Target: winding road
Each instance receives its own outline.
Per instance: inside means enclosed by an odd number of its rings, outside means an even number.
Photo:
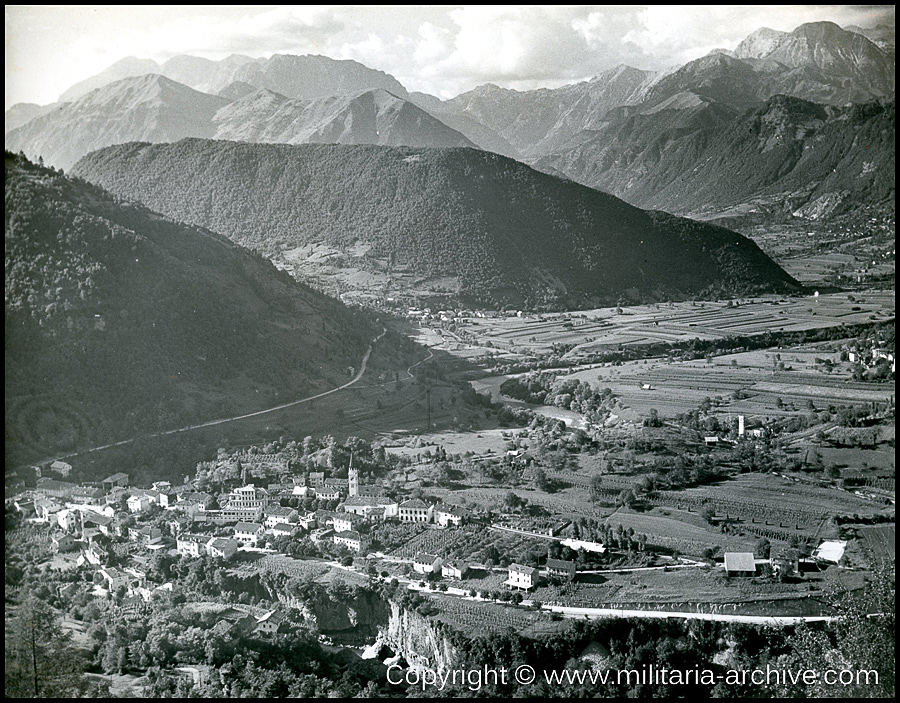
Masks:
[[[258,411],[210,421],[146,435],[77,451],[72,453],[43,460],[37,463],[69,458],[107,449],[128,445],[140,438],[160,437],[223,424],[230,422],[259,416],[278,411],[312,401],[340,391],[356,384],[366,372],[368,361],[373,350],[375,344],[385,336],[387,329],[383,328],[381,334],[371,341],[362,359],[359,370],[352,379],[342,385],[320,393],[294,401]]]

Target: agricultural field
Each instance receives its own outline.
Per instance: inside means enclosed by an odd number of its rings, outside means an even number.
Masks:
[[[894,300],[891,291],[867,291],[858,294],[828,293],[805,297],[788,298],[769,296],[737,301],[668,303],[577,311],[568,313],[528,314],[456,320],[452,336],[442,330],[441,347],[454,354],[462,344],[496,353],[530,355],[551,353],[556,345],[572,346],[564,358],[574,359],[591,353],[647,344],[681,342],[692,339],[711,340],[737,335],[753,335],[773,331],[797,331],[891,319],[894,314]]]
[[[605,522],[612,526],[622,525],[625,529],[631,528],[637,533],[645,533],[648,538],[647,546],[688,555],[702,555],[705,550],[719,547],[728,551],[753,551],[754,545],[758,538],[752,535],[746,537],[723,534],[694,513],[668,508],[657,508],[646,513],[642,513],[621,509],[606,518]]]
[[[745,415],[748,420],[784,417],[840,405],[863,406],[874,402],[881,403],[890,402],[895,392],[895,383],[852,382],[849,362],[840,362],[839,353],[821,348],[787,348],[779,350],[752,351],[715,357],[709,361],[703,360],[681,361],[646,360],[580,371],[565,377],[586,381],[597,387],[610,388],[622,408],[616,414],[633,419],[646,416],[653,407],[664,419],[696,409],[708,397],[715,403],[714,412],[719,415]],[[833,366],[816,363],[815,359],[829,359]]]
[[[551,493],[545,493],[530,488],[518,487],[517,488],[484,486],[464,488],[454,490],[439,488],[429,489],[432,494],[444,501],[494,511],[500,510],[506,495],[511,492],[528,501],[529,504],[537,506],[561,518],[570,519],[580,517],[592,517],[604,514],[604,508],[591,502],[589,495],[582,487],[576,486]]]
[[[245,575],[263,572],[283,573],[290,577],[296,577],[306,581],[315,581],[321,583],[329,583],[337,577],[352,582],[365,583],[367,579],[363,576],[318,560],[296,558],[281,554],[267,554],[258,559],[236,566],[234,570]]]
[[[855,531],[864,551],[868,552],[872,559],[895,559],[895,524],[890,525],[856,526]]]

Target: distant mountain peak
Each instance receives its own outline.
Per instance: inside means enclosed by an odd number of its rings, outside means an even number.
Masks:
[[[762,27],[749,35],[739,43],[734,52],[734,57],[742,59],[760,59],[770,54],[788,33],[775,30],[766,27]]]

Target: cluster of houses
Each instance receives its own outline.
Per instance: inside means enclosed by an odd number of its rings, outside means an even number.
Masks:
[[[465,580],[472,569],[472,564],[462,560],[445,561],[438,555],[426,553],[417,553],[412,562],[412,568],[415,573],[428,577],[433,574],[446,578],[456,580]],[[507,566],[508,575],[504,583],[508,587],[527,591],[541,584],[541,573],[538,568],[512,563]],[[576,562],[567,560],[548,558],[545,567],[546,578],[555,581],[573,581],[576,574]]]
[[[883,360],[890,365],[891,373],[895,373],[895,364],[894,351],[886,347],[873,346],[868,349],[860,348],[853,346],[847,351],[847,358],[849,362],[861,364],[867,368],[871,368],[878,365]]]
[[[127,537],[152,549],[172,546],[158,527],[135,526],[135,519],[145,513],[165,511],[165,524],[179,554],[194,557],[205,555],[230,559],[240,548],[257,548],[265,539],[308,535],[314,543],[326,540],[359,554],[365,554],[370,547],[369,528],[377,521],[388,520],[445,527],[462,525],[467,513],[454,506],[428,503],[419,499],[398,500],[377,494],[377,487],[361,484],[358,470],[351,466],[346,479],[326,478],[324,471],[313,471],[289,485],[271,484],[266,488],[246,483],[217,498],[190,485],[174,486],[167,482],[156,482],[149,488],[129,487],[129,476],[124,473],[113,474],[98,484],[81,485],[49,477],[38,478],[36,488],[15,498],[15,506],[21,513],[58,526],[60,530],[53,538],[54,547],[61,552],[83,549],[91,562],[102,564],[114,538]],[[282,498],[311,497],[329,500],[343,500],[336,511],[317,510],[306,514],[280,504]]]
[[[440,322],[447,322],[459,319],[463,319],[475,317],[484,318],[485,314],[482,312],[463,309],[461,310],[443,310],[433,311],[428,307],[423,308],[409,308],[406,313],[406,318],[410,320]]]

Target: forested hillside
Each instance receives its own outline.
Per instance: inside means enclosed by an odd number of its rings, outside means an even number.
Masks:
[[[6,459],[29,460],[143,434],[269,407],[346,382],[380,328],[367,314],[354,311],[299,284],[265,259],[206,229],[174,223],[140,206],[115,199],[98,188],[6,153],[5,263],[6,271]]]
[[[214,229],[269,256],[314,242],[341,251],[359,267],[391,275],[410,271],[420,279],[451,277],[457,281],[457,298],[463,302],[541,307],[584,306],[627,300],[656,300],[716,295],[743,295],[796,289],[796,283],[747,238],[724,229],[646,212],[598,191],[535,171],[511,159],[471,149],[424,149],[329,145],[254,145],[191,139],[172,144],[154,145],[135,143],[99,150],[80,161],[75,172],[123,197],[135,198],[173,218]]]

